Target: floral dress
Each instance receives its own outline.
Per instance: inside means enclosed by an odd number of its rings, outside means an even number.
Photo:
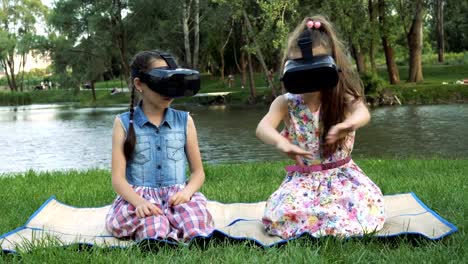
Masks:
[[[262,220],[268,233],[285,238],[294,237],[306,232],[315,237],[330,235],[341,237],[358,236],[377,231],[383,227],[384,221],[384,203],[383,196],[378,186],[373,183],[351,159],[348,163],[339,167],[313,172],[288,172],[280,187],[268,199]],[[331,157],[324,159],[320,153],[321,135],[320,110],[312,112],[303,100],[302,95],[286,94],[288,103],[289,121],[282,134],[294,144],[312,153],[314,160],[302,159],[305,165],[327,164],[343,160],[350,156],[354,142],[354,132],[348,135],[343,147],[338,149]]]

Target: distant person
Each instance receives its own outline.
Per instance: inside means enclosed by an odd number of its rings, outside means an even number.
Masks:
[[[268,112],[259,123],[256,131],[257,137],[266,143],[272,145],[295,161],[295,165],[285,167],[287,171],[286,177],[280,187],[268,199],[262,220],[267,232],[285,239],[298,236],[305,232],[315,237],[330,235],[342,238],[353,236],[360,236],[378,231],[383,227],[385,218],[383,195],[378,186],[368,178],[351,158],[356,130],[369,122],[370,114],[364,103],[363,88],[358,76],[348,60],[343,48],[331,24],[322,15],[303,19],[291,35],[285,53],[284,73],[282,79],[284,86],[289,92],[275,99]],[[283,120],[285,128],[280,134],[276,129]],[[336,68],[322,65],[331,65],[336,63]]]
[[[120,92],[118,90],[115,86],[113,89],[112,87],[111,94],[112,95],[114,95]]]
[[[232,88],[235,80],[235,78],[233,74],[229,74],[228,77],[228,88]]]
[[[268,69],[268,78],[274,82],[274,71],[272,67],[269,71]],[[267,79],[267,83],[269,86],[269,83]],[[270,86],[269,88],[271,88]]]
[[[198,72],[191,70],[191,83],[187,84],[184,79],[165,80],[161,81],[161,76],[168,76],[176,62],[166,53],[155,51],[144,51],[135,55],[131,64],[131,101],[129,111],[117,116],[114,122],[112,146],[112,184],[118,195],[106,217],[106,227],[115,237],[132,239],[139,241],[146,239],[167,239],[177,241],[186,241],[197,236],[207,236],[214,230],[212,217],[206,206],[207,200],[204,195],[198,192],[205,179],[194,121],[188,112],[175,110],[169,106],[175,97],[198,92],[199,86]],[[142,101],[134,107],[135,92],[141,93]],[[187,183],[186,166],[188,161],[190,171],[190,178]],[[172,86],[164,85],[168,83]]]

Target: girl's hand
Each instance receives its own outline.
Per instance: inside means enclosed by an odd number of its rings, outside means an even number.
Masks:
[[[183,191],[180,191],[175,194],[169,199],[169,204],[170,206],[174,206],[182,204],[187,202],[190,201],[191,197],[192,196]]]
[[[157,216],[158,215],[162,215],[163,213],[160,208],[146,200],[143,201],[135,206],[136,207],[135,211],[137,216],[140,218],[144,218],[147,216],[153,215]]]
[[[306,158],[309,159],[313,159],[311,153],[303,149],[296,145],[292,144],[288,141],[281,141],[280,143],[276,145],[277,149],[289,156],[291,159],[295,160],[297,165],[304,166],[304,164],[301,158],[301,156]]]
[[[331,127],[326,137],[327,144],[332,144],[336,142],[338,140],[345,137],[351,132],[355,130],[354,126],[351,124],[346,122],[342,122],[342,123],[335,124],[337,125]]]

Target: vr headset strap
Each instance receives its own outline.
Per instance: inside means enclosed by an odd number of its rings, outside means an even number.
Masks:
[[[157,51],[161,57],[162,58],[165,60],[168,65],[170,69],[177,69],[178,67],[178,66],[171,54],[167,53],[168,52],[163,52]]]
[[[312,60],[313,56],[312,47],[312,42],[311,33],[310,29],[306,29],[301,35],[298,41],[298,44],[301,50],[303,60]]]

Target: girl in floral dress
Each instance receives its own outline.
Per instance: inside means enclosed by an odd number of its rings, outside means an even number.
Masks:
[[[268,233],[286,238],[298,236],[306,232],[315,237],[330,235],[340,237],[359,236],[380,230],[384,223],[384,199],[379,187],[370,180],[351,158],[356,130],[369,122],[370,114],[364,102],[362,91],[362,84],[348,61],[341,43],[337,38],[330,23],[320,15],[302,20],[290,37],[283,61],[302,57],[297,43],[304,30],[310,30],[313,54],[331,55],[340,69],[338,84],[331,89],[296,94],[288,93],[276,98],[270,107],[269,111],[259,123],[256,133],[258,138],[268,144],[274,145],[280,151],[286,154],[295,161],[296,165],[286,167],[287,174],[281,186],[268,199],[263,218],[264,225]],[[280,134],[276,129],[282,120],[286,126]]]

